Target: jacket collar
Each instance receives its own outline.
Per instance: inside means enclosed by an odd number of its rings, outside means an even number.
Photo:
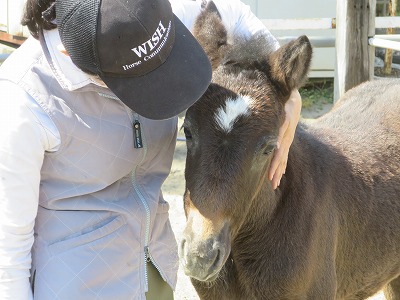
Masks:
[[[46,57],[55,74],[56,77],[62,87],[67,90],[72,91],[85,87],[89,85],[94,85],[103,88],[107,87],[97,82],[88,74],[79,69],[72,61],[70,57],[60,52],[57,47],[62,44],[57,28],[49,31],[43,30],[43,41],[47,47],[48,52],[44,49]]]

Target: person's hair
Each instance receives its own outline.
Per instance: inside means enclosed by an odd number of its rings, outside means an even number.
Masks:
[[[25,6],[24,13],[21,22],[22,25],[27,26],[32,36],[38,39],[39,31],[43,29],[46,30],[56,29],[57,25],[51,21],[56,18],[54,4],[55,0],[27,0]]]

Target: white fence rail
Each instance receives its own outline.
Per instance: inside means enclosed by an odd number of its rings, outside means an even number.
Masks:
[[[261,20],[266,26],[269,30],[293,30],[295,29],[307,30],[336,29],[336,18],[311,18],[309,19],[263,19]],[[400,28],[400,17],[375,17],[375,28]]]
[[[314,18],[312,19],[262,19],[263,22],[269,30],[311,30],[336,29],[336,18]],[[378,35],[369,38],[369,44],[372,46],[397,50],[400,51],[400,34],[394,35]],[[400,28],[400,17],[375,17],[375,28]],[[313,36],[309,36],[311,44],[315,47],[321,48],[328,47],[335,47],[335,37]],[[293,36],[284,36],[278,37],[279,43],[284,44],[296,38]]]
[[[369,41],[369,45],[376,47],[384,48],[387,49],[391,49],[395,50],[400,51],[400,42],[398,41],[393,41],[386,39],[374,37],[373,38],[369,38],[368,43]]]
[[[263,19],[261,20],[269,30],[279,30],[308,29],[312,30],[315,29],[329,29],[336,28],[336,18],[311,18],[309,19]]]
[[[312,19],[263,19],[262,22],[271,30],[327,30],[336,29],[337,25],[336,18],[316,18]],[[376,17],[371,19],[374,24],[372,24],[372,30],[368,30],[368,39],[365,43],[371,46],[396,50],[400,51],[400,35],[374,35],[375,29],[380,28],[400,28],[400,17]],[[318,48],[333,47],[337,46],[337,42],[343,43],[343,41],[337,41],[338,38],[348,39],[348,37],[339,35],[337,33],[336,37],[331,37],[317,36],[315,37],[309,36],[312,45]],[[338,54],[335,76],[335,99],[338,99],[340,96],[347,88],[346,78],[340,79],[346,83],[341,82],[339,88],[338,83],[338,71],[337,73],[338,63],[342,63],[343,56],[339,57]],[[290,36],[282,36],[278,38],[281,44],[287,43],[296,37]],[[370,69],[370,74],[373,74],[373,69],[374,65],[370,57],[370,61],[365,63]],[[352,55],[348,53],[344,57],[345,60]],[[356,49],[348,49],[345,51],[356,51]],[[343,44],[339,49],[343,49]],[[341,28],[343,31],[343,23]],[[354,54],[352,57],[357,57]]]

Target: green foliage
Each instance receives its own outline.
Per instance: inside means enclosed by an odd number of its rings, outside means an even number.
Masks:
[[[310,79],[304,87],[300,88],[299,92],[300,92],[302,99],[302,108],[310,108],[314,106],[318,107],[324,104],[333,103],[333,94],[334,88],[333,79],[323,79],[317,78],[319,79]]]

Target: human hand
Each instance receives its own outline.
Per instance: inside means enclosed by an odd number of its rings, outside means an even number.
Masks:
[[[280,128],[278,138],[277,145],[270,167],[268,174],[268,178],[272,181],[272,186],[274,190],[279,186],[282,176],[285,172],[288,158],[289,149],[293,141],[296,128],[299,121],[300,117],[302,102],[301,97],[298,90],[293,90],[288,101],[286,102],[285,107],[285,114],[286,112],[285,120],[283,124]]]

